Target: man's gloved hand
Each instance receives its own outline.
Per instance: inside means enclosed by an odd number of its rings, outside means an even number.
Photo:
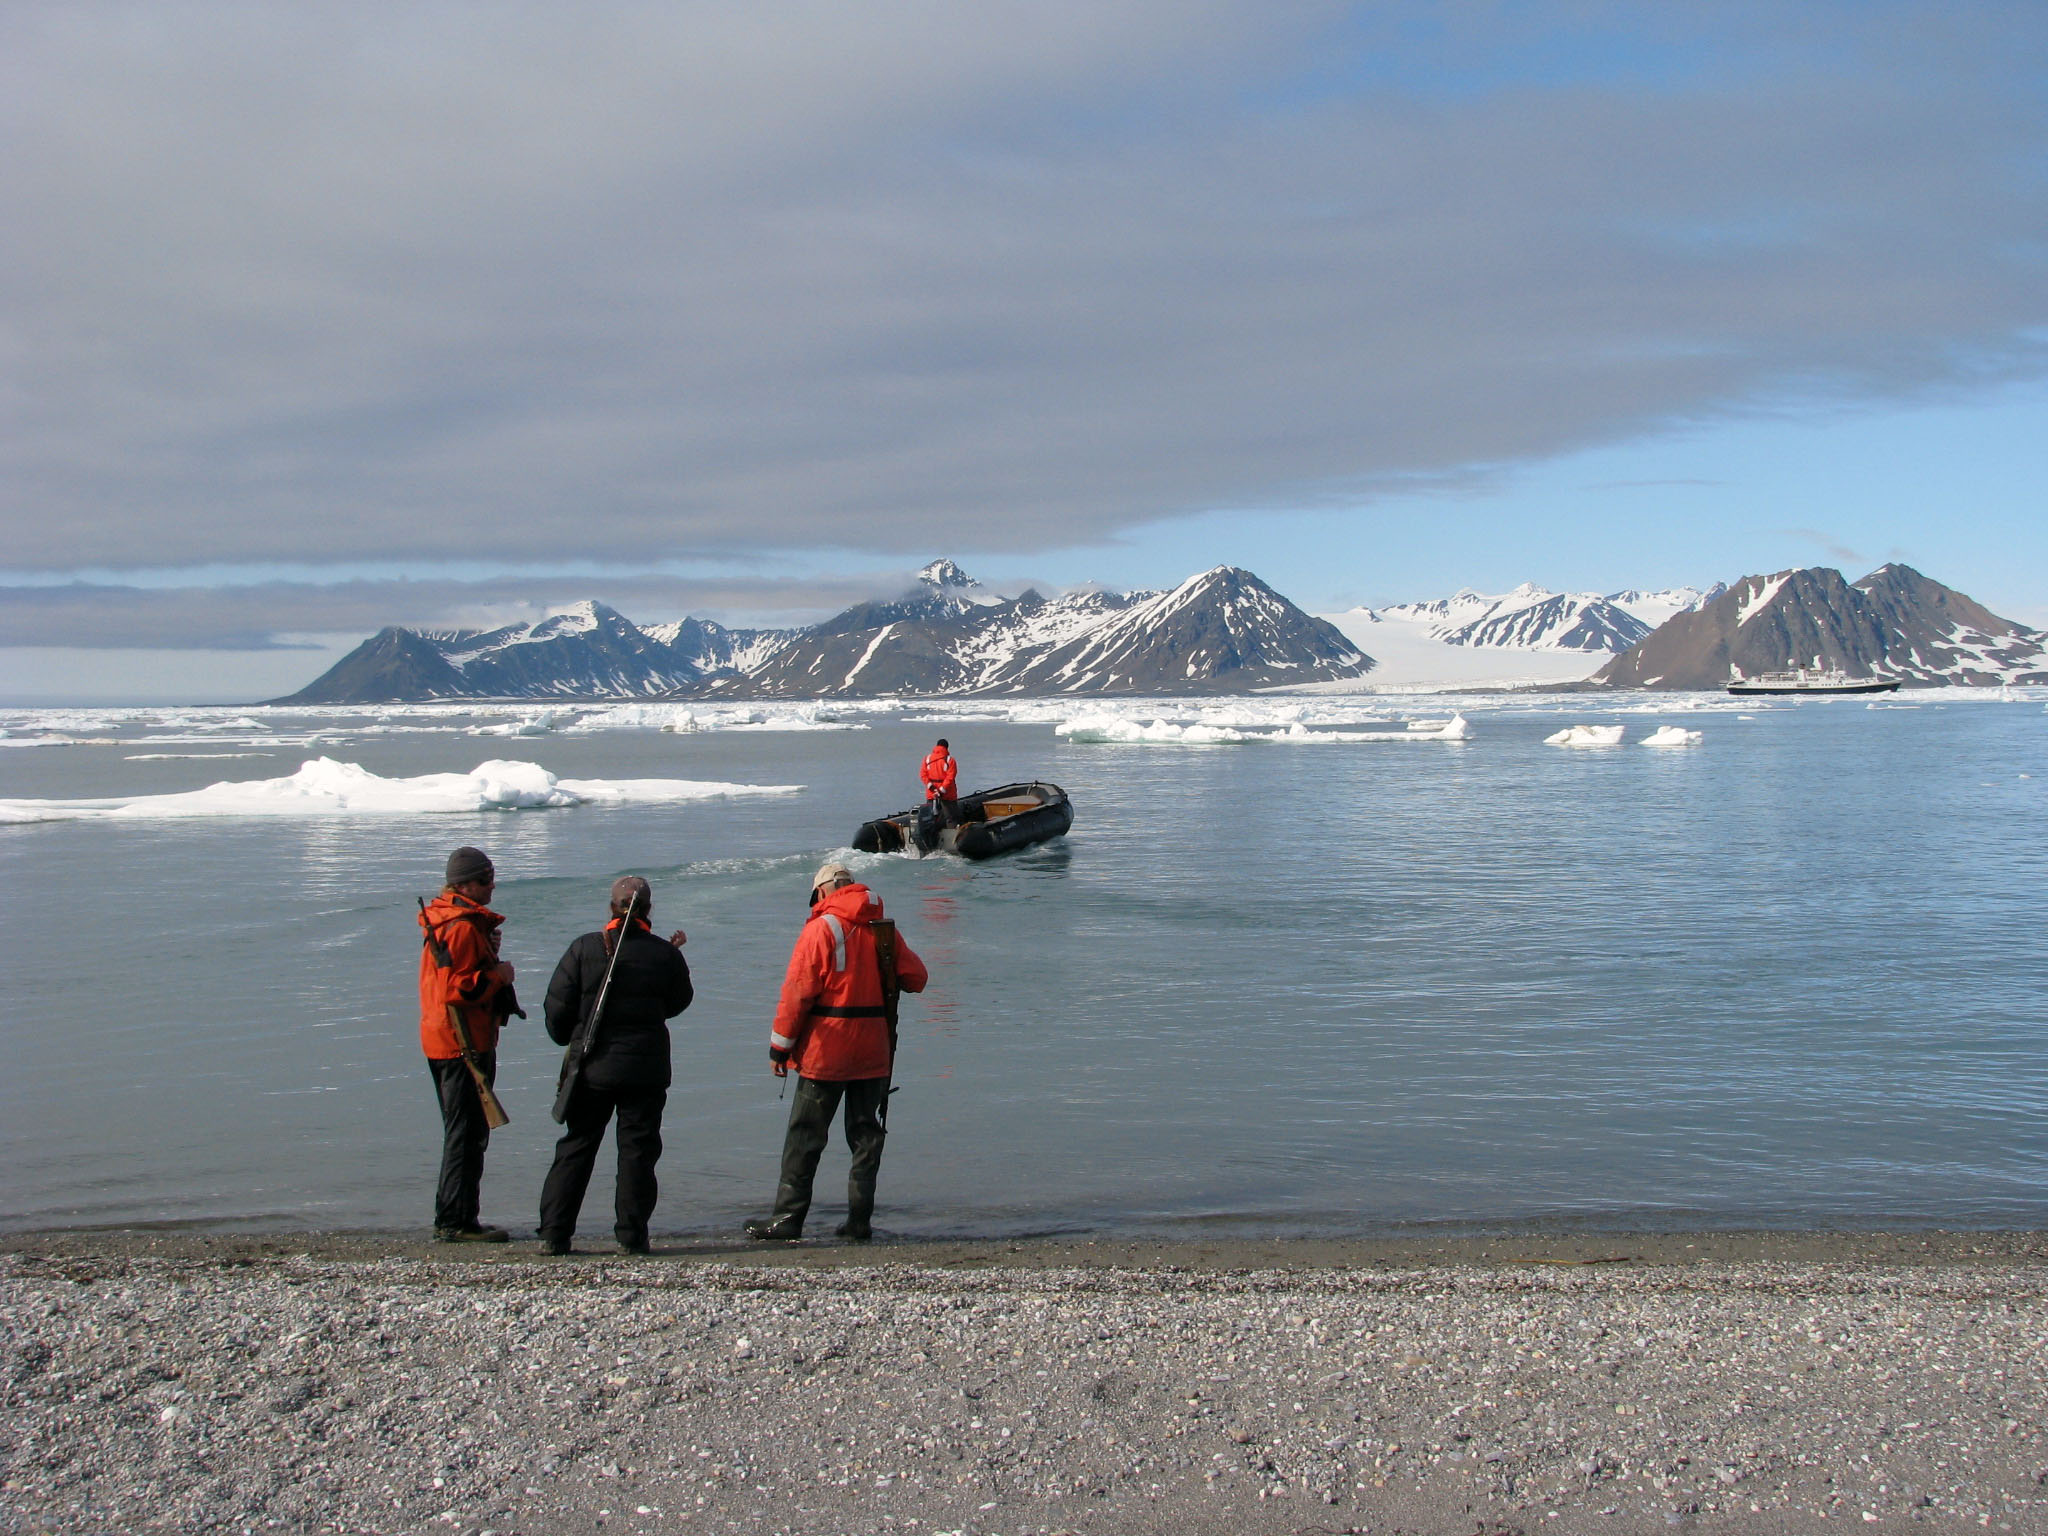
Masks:
[[[788,1073],[791,1054],[790,1050],[771,1046],[770,1051],[771,1062],[774,1074],[778,1077],[784,1077]]]

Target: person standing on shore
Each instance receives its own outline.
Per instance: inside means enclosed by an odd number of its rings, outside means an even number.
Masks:
[[[661,1122],[672,1077],[668,1020],[690,1007],[694,985],[681,951],[687,936],[679,929],[664,942],[651,931],[651,887],[639,876],[625,876],[612,884],[609,920],[602,931],[584,934],[569,945],[551,979],[544,1010],[549,1037],[565,1047],[592,1013],[610,967],[611,985],[595,1037],[590,1042],[568,1103],[566,1122],[541,1194],[539,1236],[546,1253],[570,1253],[577,1219],[606,1127],[616,1113],[617,1174],[614,1235],[622,1250],[639,1255],[649,1252],[648,1227],[659,1194],[655,1167],[662,1151]]]
[[[441,893],[423,908],[420,919],[424,933],[420,963],[421,1037],[442,1113],[444,1136],[435,1207],[434,1236],[443,1242],[505,1242],[506,1230],[480,1224],[480,1183],[489,1130],[481,1095],[451,1015],[460,1014],[476,1069],[486,1084],[495,1082],[495,1046],[501,1022],[512,1006],[514,967],[498,958],[503,917],[488,908],[495,886],[495,867],[483,851],[464,845],[448,856]]]
[[[848,1217],[837,1234],[856,1242],[869,1241],[878,1172],[883,1150],[895,1041],[886,997],[892,989],[921,993],[928,981],[927,967],[889,925],[894,974],[886,976],[873,925],[883,918],[882,903],[841,864],[828,861],[813,877],[811,912],[797,940],[788,965],[770,1041],[771,1067],[779,1078],[794,1067],[799,1077],[785,1137],[779,1186],[772,1214],[745,1223],[748,1236],[776,1242],[800,1239],[811,1201],[814,1175],[843,1097],[845,1133],[852,1156],[848,1189]]]

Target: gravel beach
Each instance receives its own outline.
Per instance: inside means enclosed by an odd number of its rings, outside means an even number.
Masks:
[[[1499,1533],[1953,1528],[2048,1532],[2048,1234],[1532,1236],[1375,1242],[816,1244],[768,1252],[703,1241],[671,1242],[650,1259],[437,1247],[408,1238],[104,1233],[17,1234],[0,1240],[2,1529],[26,1531],[861,1532],[1003,1536],[1051,1532]]]

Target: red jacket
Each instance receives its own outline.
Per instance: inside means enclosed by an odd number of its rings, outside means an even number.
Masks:
[[[447,948],[451,962],[447,970],[438,966],[431,943],[422,942],[419,977],[422,1046],[427,1057],[438,1061],[459,1058],[460,1051],[446,1011],[449,1001],[461,1004],[473,1047],[480,1051],[495,1049],[498,1035],[498,1013],[490,1006],[503,985],[494,973],[498,960],[500,915],[446,889],[427,906],[420,925]]]
[[[921,765],[920,775],[926,790],[927,799],[942,799],[951,800],[957,798],[957,764],[945,748],[935,746]]]
[[[770,1039],[774,1048],[792,1050],[792,1064],[801,1076],[821,1081],[846,1081],[889,1076],[892,1065],[880,972],[870,923],[883,915],[882,904],[857,882],[837,889],[818,903],[794,945]],[[929,979],[927,968],[899,934],[896,946],[898,981],[903,992],[922,992]]]

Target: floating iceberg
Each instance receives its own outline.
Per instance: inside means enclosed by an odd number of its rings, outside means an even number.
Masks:
[[[799,785],[756,785],[673,779],[588,780],[559,779],[535,763],[492,760],[465,774],[447,773],[385,779],[356,764],[320,757],[283,778],[217,783],[196,791],[102,799],[58,800],[0,800],[0,824],[91,818],[145,820],[244,817],[443,814],[571,807],[670,804],[730,796],[795,793]]]
[[[1689,730],[1674,726],[1663,726],[1645,738],[1640,744],[1647,747],[1686,747],[1699,745],[1703,740],[1703,732],[1696,730]]]
[[[497,724],[469,727],[468,734],[482,736],[507,737],[535,737],[549,734],[557,730],[557,718],[552,711],[543,711],[526,717]]]
[[[1196,724],[1182,725],[1160,718],[1148,720],[1126,718],[1106,714],[1081,716],[1056,725],[1055,734],[1074,742],[1101,743],[1239,744],[1252,740],[1252,735],[1234,728]]]
[[[1545,738],[1546,744],[1573,747],[1610,747],[1622,744],[1625,728],[1619,725],[1606,726],[1572,725]]]

